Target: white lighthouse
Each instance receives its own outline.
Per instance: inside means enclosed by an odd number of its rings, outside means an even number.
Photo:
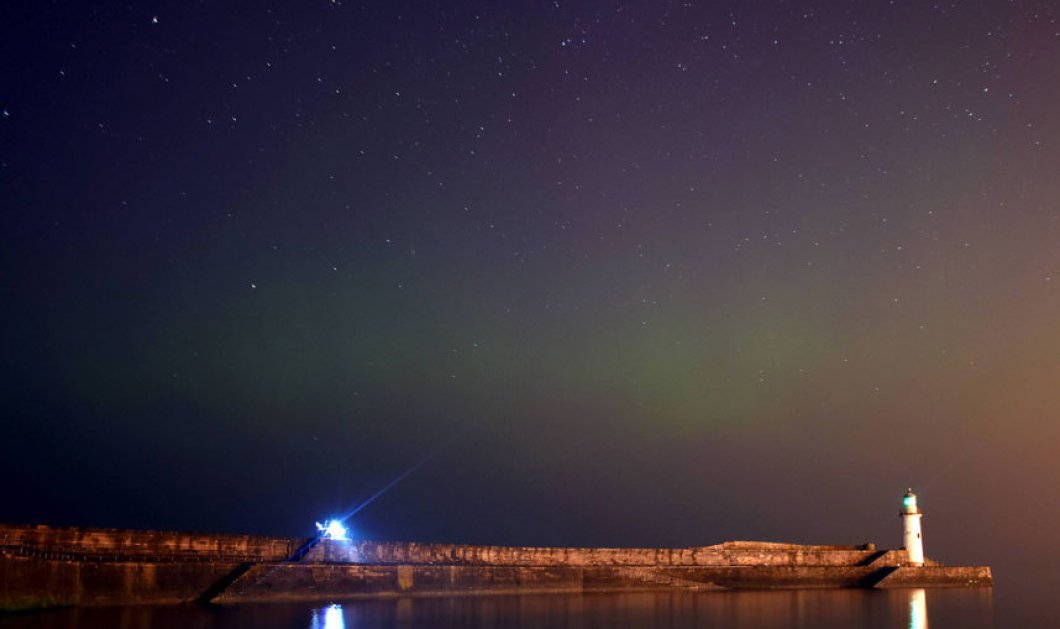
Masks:
[[[908,554],[909,563],[914,566],[924,566],[924,556],[921,523],[922,513],[918,507],[916,494],[909,488],[903,498],[903,506],[900,515],[902,519],[904,547]]]

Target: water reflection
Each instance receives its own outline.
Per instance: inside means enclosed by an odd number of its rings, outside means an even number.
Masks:
[[[867,629],[928,628],[927,602],[936,627],[993,628],[993,597],[990,588],[952,589],[836,590],[792,590],[729,592],[644,592],[432,597],[408,597],[345,601],[334,605],[303,603],[270,603],[212,606],[192,605],[77,608],[0,617],[0,629],[344,629],[372,629],[388,627],[439,629],[474,627],[478,629],[507,629],[513,627],[539,627],[543,629],[695,629],[706,626],[740,629],[837,629],[860,627]],[[1054,615],[1049,622],[1008,624],[1004,626],[1057,626]],[[1039,618],[1050,611],[1043,607],[1035,613]]]
[[[313,614],[310,629],[345,629],[345,621],[341,605],[333,604],[325,608],[313,610]]]
[[[909,629],[928,629],[928,620],[926,598],[926,592],[923,588],[911,590],[909,594]]]

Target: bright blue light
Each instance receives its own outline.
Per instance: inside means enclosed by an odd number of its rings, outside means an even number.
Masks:
[[[322,523],[316,521],[316,526],[321,535],[326,539],[335,540],[349,540],[348,534],[348,530],[338,519],[329,519]]]
[[[333,604],[325,608],[314,610],[314,612],[310,629],[345,629],[345,623],[342,608],[339,604]]]

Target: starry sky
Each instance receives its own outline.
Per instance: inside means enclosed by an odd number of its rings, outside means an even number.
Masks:
[[[313,520],[346,510],[419,461],[424,466],[350,522],[359,535],[380,539],[555,545],[699,545],[734,539],[900,545],[897,509],[906,486],[921,492],[927,554],[952,563],[990,563],[1000,567],[1056,565],[1060,435],[1060,9],[1049,1],[885,2],[309,2],[7,2],[0,10],[0,280],[2,522],[309,534]]]

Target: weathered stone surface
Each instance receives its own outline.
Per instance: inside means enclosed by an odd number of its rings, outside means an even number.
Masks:
[[[878,553],[853,546],[804,546],[788,544],[749,542],[728,542],[714,546],[671,549],[629,548],[566,548],[477,546],[363,541],[358,543],[325,540],[312,549],[305,557],[306,561],[395,564],[501,565],[546,566],[647,566],[816,565],[846,566],[868,560]]]
[[[56,560],[16,556],[0,552],[0,610],[32,609],[58,606],[190,602],[238,565],[230,562],[103,562]]]
[[[262,536],[106,529],[58,528],[43,526],[0,526],[0,548],[20,548],[28,552],[48,553],[52,556],[72,556],[95,555],[102,558],[154,557],[160,560],[223,559],[264,561],[285,559],[308,540],[304,538],[275,538]]]
[[[900,567],[874,585],[878,588],[935,587],[971,587],[992,585],[992,572],[990,567],[982,566],[961,567],[937,566],[918,567],[910,566]]]

